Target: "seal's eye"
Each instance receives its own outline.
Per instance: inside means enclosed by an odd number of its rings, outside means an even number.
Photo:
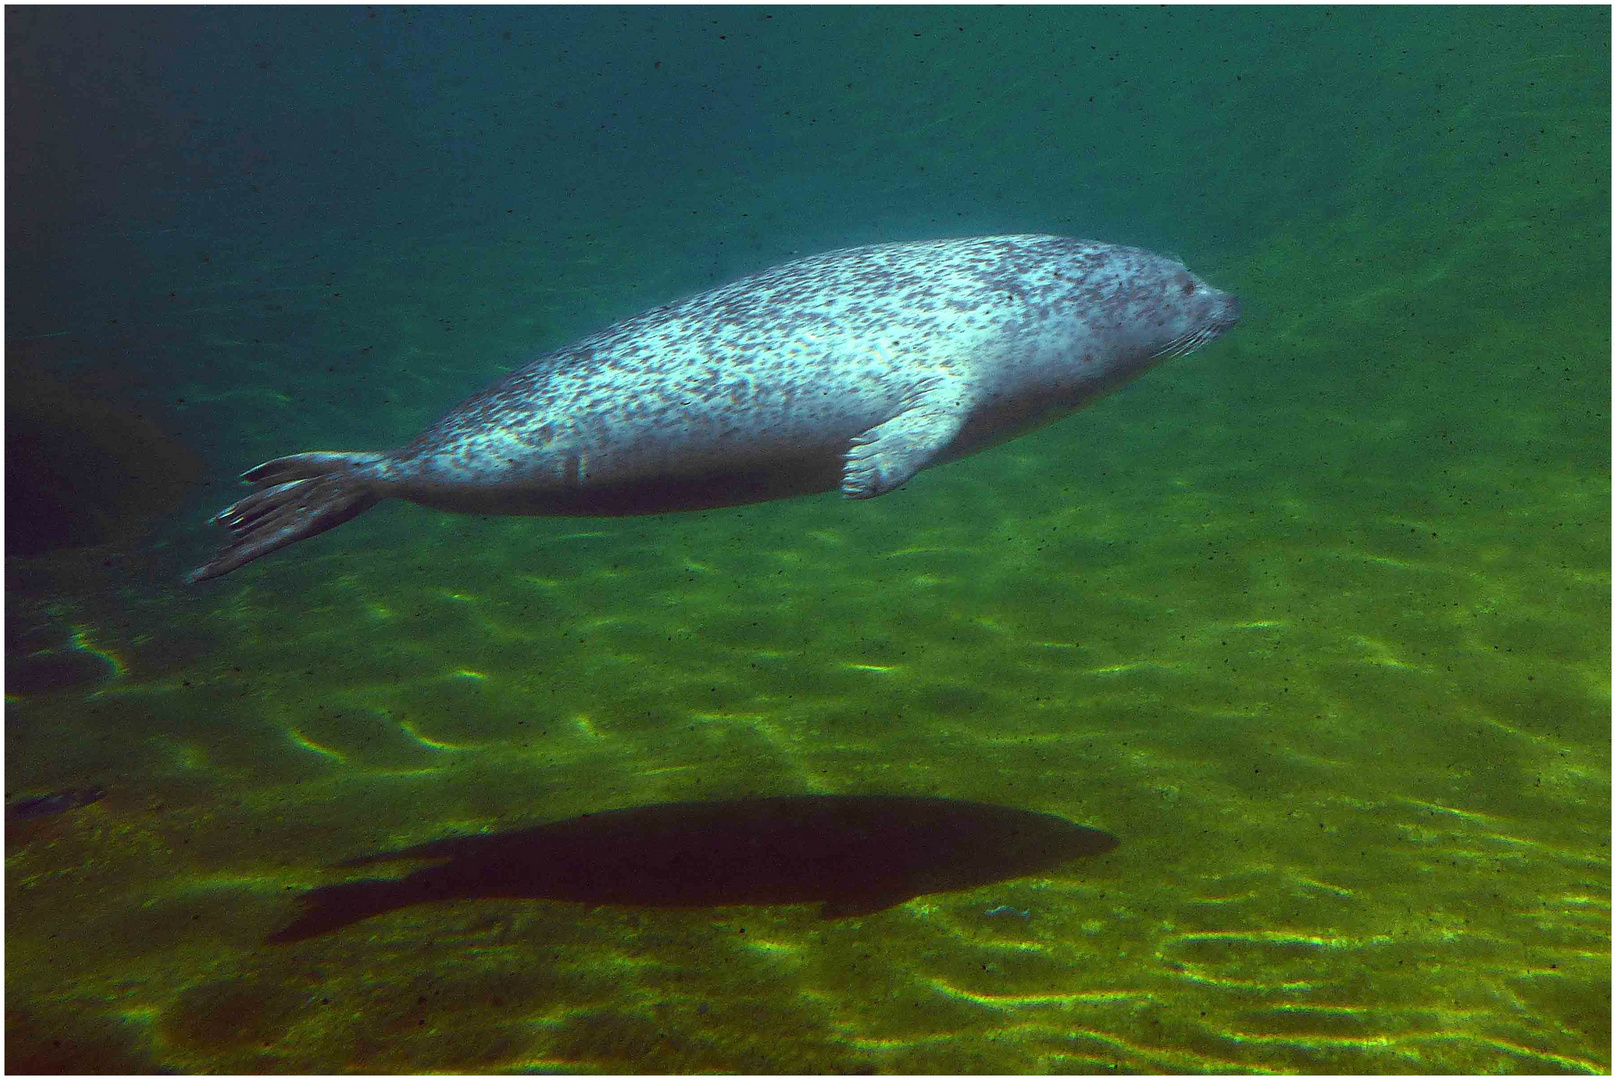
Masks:
[[[1186,280],[1183,285],[1181,291],[1183,295],[1188,296],[1192,295],[1195,291],[1195,284],[1193,280]]]

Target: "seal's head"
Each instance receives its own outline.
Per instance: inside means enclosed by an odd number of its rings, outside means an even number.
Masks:
[[[1148,255],[1156,265],[1138,278],[1139,288],[1132,299],[1146,314],[1136,325],[1150,328],[1142,344],[1151,363],[1189,353],[1226,332],[1241,319],[1242,309],[1239,298],[1211,286],[1189,271],[1180,262],[1160,256]]]
[[[1126,380],[1162,360],[1187,354],[1229,330],[1241,318],[1240,300],[1207,284],[1177,260],[1137,248],[1102,247],[1084,279],[1086,287],[1074,297],[1074,307],[1090,338],[1102,347],[1095,352],[1108,358],[1104,365],[1107,382]]]

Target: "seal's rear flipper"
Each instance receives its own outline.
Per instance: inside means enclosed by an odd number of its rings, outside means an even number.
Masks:
[[[188,574],[187,580],[194,583],[215,578],[281,548],[344,523],[375,505],[381,499],[369,481],[354,473],[357,467],[382,461],[384,455],[368,453],[337,453],[315,452],[274,459],[244,473],[243,480],[268,485],[223,510],[213,520],[231,530],[231,542],[216,558]]]
[[[241,478],[244,482],[261,485],[270,482],[282,482],[295,479],[305,479],[351,471],[367,466],[379,464],[387,460],[388,454],[376,452],[346,452],[314,451],[279,457],[263,463],[243,473]]]

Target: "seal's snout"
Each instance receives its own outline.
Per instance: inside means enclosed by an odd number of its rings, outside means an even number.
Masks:
[[[1243,313],[1243,307],[1239,298],[1232,294],[1224,293],[1219,296],[1219,302],[1214,309],[1214,318],[1219,325],[1226,329],[1233,326],[1241,320]]]

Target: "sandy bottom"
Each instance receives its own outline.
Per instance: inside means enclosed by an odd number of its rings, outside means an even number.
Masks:
[[[119,595],[116,616],[63,598],[26,609],[68,636],[55,652],[102,664],[101,682],[8,700],[7,796],[98,785],[101,801],[7,826],[7,1065],[90,1071],[1267,1071],[1599,1072],[1609,1070],[1609,477],[1520,464],[1480,443],[1433,473],[1375,434],[1297,417],[1260,426],[1196,395],[1196,382],[1154,376],[1082,417],[859,505],[828,496],[727,512],[633,520],[478,520],[393,505],[201,591]],[[1056,813],[1120,837],[1117,850],[1049,874],[920,898],[872,915],[825,921],[812,906],[664,910],[494,899],[409,907],[297,945],[263,946],[306,888],[363,873],[323,869],[339,859],[480,829],[505,829],[643,802],[802,792],[946,795]]]

